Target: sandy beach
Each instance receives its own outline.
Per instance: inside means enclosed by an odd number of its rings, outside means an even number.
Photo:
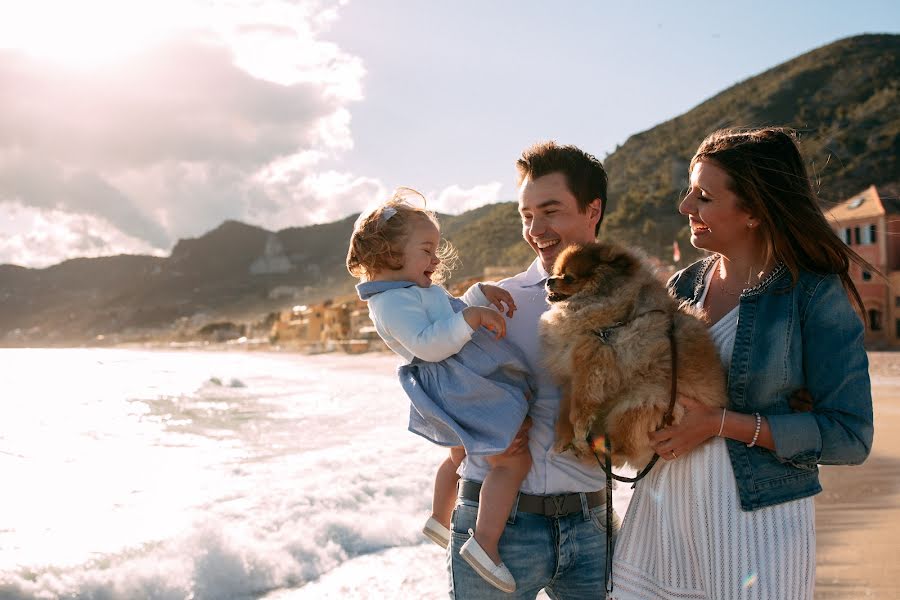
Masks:
[[[816,600],[871,599],[886,600],[900,598],[900,582],[897,577],[900,572],[900,353],[872,352],[870,356],[875,423],[875,439],[872,453],[864,465],[852,467],[822,467],[822,483],[824,491],[816,497],[817,557]]]

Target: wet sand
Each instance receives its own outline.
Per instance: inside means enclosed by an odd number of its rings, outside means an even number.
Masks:
[[[870,356],[875,423],[875,438],[872,453],[864,465],[851,467],[826,466],[821,468],[821,480],[824,491],[816,497],[817,557],[816,600],[867,599],[892,600],[900,598],[900,353],[872,352]]]

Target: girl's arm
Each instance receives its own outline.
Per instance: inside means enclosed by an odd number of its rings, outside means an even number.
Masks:
[[[809,468],[817,464],[861,464],[869,454],[873,437],[873,415],[867,355],[863,344],[864,326],[851,306],[845,290],[836,276],[828,276],[819,283],[807,304],[807,309],[800,323],[802,330],[804,375],[812,401],[812,411],[767,416],[777,456],[784,461]]]
[[[517,308],[510,292],[497,285],[488,283],[475,283],[459,298],[469,306],[478,306],[487,307],[493,305],[499,312],[504,313],[511,318]]]
[[[482,288],[485,284],[481,283],[475,283],[459,298],[469,306],[488,306],[492,303],[485,295]]]
[[[384,331],[416,357],[429,362],[437,362],[443,360],[456,353],[470,340],[474,329],[467,321],[463,312],[453,314],[447,318],[431,322],[428,316],[422,295],[416,288],[403,288],[379,294],[369,300],[373,315]]]

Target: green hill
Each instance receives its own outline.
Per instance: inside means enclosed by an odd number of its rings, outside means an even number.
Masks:
[[[677,204],[688,182],[687,164],[704,136],[716,129],[731,126],[743,127],[782,125],[795,128],[801,133],[801,146],[824,203],[839,201],[873,184],[890,187],[900,181],[900,35],[865,35],[844,39],[812,51],[729,88],[682,115],[646,131],[633,135],[604,161],[610,176],[609,192],[611,208],[601,233],[644,247],[648,252],[661,256],[670,255],[672,239],[679,239],[682,250],[690,247],[687,242],[689,235],[684,218],[676,213]]]
[[[683,115],[633,136],[604,160],[610,177],[609,206],[601,234],[642,248],[663,259],[671,256],[672,239],[679,239],[685,262],[692,257],[686,220],[675,210],[687,184],[689,160],[704,136],[723,126],[788,125],[801,131],[802,146],[824,203],[839,201],[875,183],[881,189],[900,189],[900,35],[864,35],[835,42],[803,55],[727,89]],[[212,319],[250,319],[294,303],[312,303],[352,291],[353,281],[343,265],[354,220],[355,215],[331,223],[271,231],[229,220],[201,237],[179,241],[168,258],[124,256],[71,260],[40,270],[0,264],[0,345],[72,344],[111,334],[136,337],[150,328],[168,330],[176,323],[205,322]],[[452,281],[480,275],[487,266],[526,266],[534,256],[521,237],[516,203],[508,202],[485,206],[456,216],[440,216],[444,235],[458,248],[461,264]]]

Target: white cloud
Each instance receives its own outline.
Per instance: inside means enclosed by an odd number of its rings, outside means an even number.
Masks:
[[[229,218],[285,227],[333,219],[381,188],[377,180],[348,174],[318,173],[320,162],[333,159],[353,147],[349,103],[362,99],[363,62],[321,37],[338,17],[339,3],[331,1],[188,2],[180,4],[161,0],[161,14],[166,13],[180,30],[164,39],[157,35],[152,46],[88,67],[63,60],[49,37],[10,36],[23,47],[0,49],[0,89],[10,91],[0,95],[0,206],[20,205],[74,228],[73,240],[99,239],[83,252],[127,251],[141,244],[149,250],[167,251],[178,237],[196,236]],[[81,254],[82,245],[63,236],[60,227],[41,225],[39,234],[18,228],[0,248],[0,261],[31,265]],[[0,26],[0,32],[31,27],[38,33],[41,18],[26,11]],[[117,22],[107,26],[138,27],[126,10],[112,10]],[[63,39],[73,47],[84,36],[90,20],[78,15],[80,34]],[[103,12],[106,0],[87,0],[84,13]]]
[[[232,55],[226,47],[197,38],[180,38],[112,68],[75,74],[11,51],[0,53],[0,88],[15,92],[0,96],[0,144],[70,164],[113,171],[123,167],[137,167],[165,160],[210,161],[255,165],[292,152],[313,141],[345,145],[339,134],[347,135],[350,130],[331,127],[332,137],[320,136],[319,119],[327,119],[342,106],[328,105],[322,88],[306,83],[281,85],[258,79],[232,65]]]
[[[281,169],[270,167],[258,175],[257,181],[279,208],[256,216],[256,222],[273,229],[278,229],[297,225],[332,221],[362,210],[386,199],[390,195],[381,180],[335,171],[311,172],[301,168],[296,170],[290,165],[280,165]]]
[[[159,0],[153,5],[133,0],[87,0],[60,14],[72,27],[46,25],[49,0],[38,0],[0,22],[0,141],[0,214],[6,235],[0,246],[0,261],[38,267],[70,257],[131,252],[167,253],[178,238],[197,236],[232,218],[275,229],[332,221],[384,201],[391,192],[380,179],[340,169],[340,158],[354,148],[351,106],[363,98],[364,62],[326,39],[328,30],[339,18],[343,0]],[[464,188],[454,185],[428,197],[430,208],[455,214],[498,199],[499,182]]]
[[[463,188],[457,185],[448,186],[432,197],[429,197],[429,208],[438,212],[455,215],[488,204],[498,202],[502,183],[498,182],[491,182],[467,188]]]
[[[128,236],[143,239],[155,248],[167,245],[168,235],[165,229],[130,198],[95,171],[66,165],[42,158],[36,153],[19,150],[0,152],[0,206],[11,202],[39,209],[52,209],[62,213],[83,214],[95,214]],[[0,263],[4,259],[0,253]]]
[[[124,234],[105,220],[89,214],[75,214],[57,210],[23,206],[18,203],[0,203],[0,255],[5,262],[37,268],[48,266],[76,256],[90,257],[117,254],[162,254],[145,241]]]

